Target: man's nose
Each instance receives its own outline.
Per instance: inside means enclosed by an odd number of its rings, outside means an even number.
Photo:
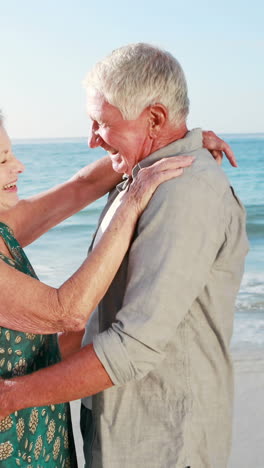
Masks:
[[[98,130],[95,125],[96,124],[93,124],[91,129],[90,134],[88,138],[88,146],[91,148],[95,148],[101,145],[102,140],[98,132]]]

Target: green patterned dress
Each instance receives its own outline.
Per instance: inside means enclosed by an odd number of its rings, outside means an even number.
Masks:
[[[56,468],[77,467],[70,415],[69,404],[60,404],[41,407],[37,407],[20,410],[0,421],[0,468],[22,467],[35,468],[49,467]],[[60,361],[60,354],[56,334],[44,335],[20,332],[0,327],[0,376],[4,378],[29,374],[37,370],[51,365]],[[14,237],[11,229],[6,225],[0,222],[0,234],[12,255],[12,259],[0,253],[0,259],[9,265],[32,277],[37,278],[34,271],[21,247]]]

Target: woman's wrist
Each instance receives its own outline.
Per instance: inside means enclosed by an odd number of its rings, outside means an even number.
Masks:
[[[136,222],[140,215],[142,211],[141,209],[140,211],[140,206],[136,197],[135,198],[135,193],[133,193],[128,190],[123,196],[121,200],[120,210],[120,214],[123,218],[124,216],[124,221],[127,221],[128,218],[132,221]]]

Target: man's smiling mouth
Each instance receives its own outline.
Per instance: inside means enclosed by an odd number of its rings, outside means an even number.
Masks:
[[[111,147],[105,143],[103,141],[100,146],[106,151],[110,154],[108,155],[114,155],[118,154],[118,150],[115,149]]]
[[[111,147],[107,146],[105,148],[107,152],[111,155],[115,155],[118,154],[118,151],[115,149]]]

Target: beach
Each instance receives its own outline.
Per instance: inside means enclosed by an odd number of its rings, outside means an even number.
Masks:
[[[228,468],[263,468],[264,464],[264,407],[263,403],[264,385],[264,357],[262,352],[251,351],[244,355],[234,355],[235,383],[234,420],[233,429],[233,445],[229,464]]]
[[[77,455],[78,464],[78,468],[80,468],[84,467],[83,447],[82,446],[82,437],[80,431],[80,402],[81,401],[78,400],[71,402],[71,410],[73,429],[74,434],[75,444]]]
[[[239,169],[233,169],[225,162],[224,167],[236,191],[246,207],[247,215],[247,230],[250,243],[250,251],[247,257],[245,273],[236,304],[234,331],[231,348],[234,361],[235,381],[234,424],[233,446],[228,468],[264,468],[264,407],[263,403],[264,387],[264,245],[264,215],[263,190],[264,170],[263,166],[264,154],[264,135],[230,135],[225,138],[231,145],[238,159]],[[40,279],[46,283],[56,287],[61,284],[74,272],[84,259],[101,210],[106,200],[102,199],[53,229],[26,249],[28,255]],[[28,170],[21,176],[20,193],[23,198],[46,189],[65,180],[81,167],[102,155],[100,151],[88,149],[85,139],[58,140],[28,141],[16,142],[14,149],[18,157],[24,162]],[[79,402],[71,403],[76,444],[79,460],[79,467],[83,466],[81,437],[79,431]]]

